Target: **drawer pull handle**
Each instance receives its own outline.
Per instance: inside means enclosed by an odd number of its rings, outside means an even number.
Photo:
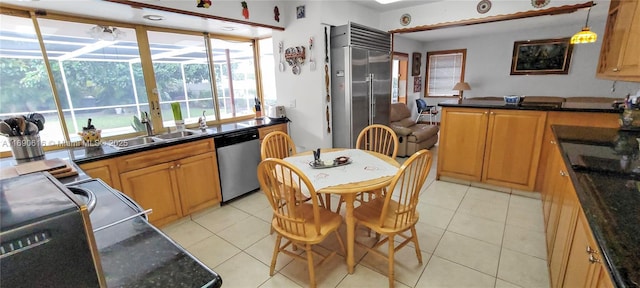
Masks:
[[[592,248],[588,245],[586,249],[586,252],[590,254],[598,254],[598,251]]]
[[[562,176],[566,176],[566,173],[564,171],[560,170],[560,175]]]
[[[612,69],[613,71],[614,72],[619,72],[620,71],[619,68],[618,69],[617,67]]]
[[[553,145],[557,144],[556,143],[556,142],[552,140],[549,142]]]
[[[593,256],[595,255],[591,254],[590,253],[589,258],[590,263],[594,264],[597,263],[601,262],[601,260]]]
[[[174,169],[176,167],[173,165],[169,167],[171,168],[169,169]]]

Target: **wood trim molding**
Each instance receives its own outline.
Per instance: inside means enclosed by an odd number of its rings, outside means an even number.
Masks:
[[[114,3],[128,5],[135,9],[136,8],[143,8],[152,9],[186,15],[229,22],[259,27],[267,28],[275,30],[284,31],[286,28],[281,27],[258,23],[229,18],[206,14],[172,8],[156,5],[138,2],[127,0],[105,0],[103,1]]]
[[[539,10],[532,10],[508,14],[498,15],[481,18],[475,18],[456,21],[446,22],[428,25],[417,26],[415,27],[390,30],[389,33],[398,34],[434,30],[439,29],[456,27],[488,23],[519,19],[542,16],[549,15],[569,14],[575,12],[580,9],[591,7],[597,5],[592,1],[573,5],[567,5]],[[106,0],[110,2],[114,0]]]

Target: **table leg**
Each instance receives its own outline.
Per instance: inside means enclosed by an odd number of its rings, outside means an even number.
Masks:
[[[354,262],[355,230],[355,219],[353,213],[354,208],[354,204],[355,194],[344,194],[344,197],[346,205],[346,213],[345,220],[347,227],[347,259],[348,273],[353,275],[354,271],[355,261]]]

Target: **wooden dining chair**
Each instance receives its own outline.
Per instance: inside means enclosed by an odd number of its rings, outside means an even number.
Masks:
[[[357,139],[355,148],[380,153],[388,156],[394,159],[396,158],[398,150],[399,142],[397,134],[388,126],[377,124],[373,124],[364,128],[360,133]],[[372,199],[376,195],[381,195],[384,191],[366,191],[359,195],[357,201],[362,202]],[[344,197],[341,196],[337,208],[336,212],[339,213],[344,202]],[[366,195],[368,199],[364,199]]]
[[[419,246],[415,225],[420,217],[416,211],[420,191],[430,170],[432,162],[432,153],[427,150],[420,150],[411,156],[401,167],[390,183],[385,197],[378,197],[357,207],[354,211],[356,226],[361,225],[366,227],[377,233],[378,241],[371,247],[356,241],[356,244],[365,248],[373,254],[388,259],[388,268],[389,288],[394,286],[394,253],[409,243],[413,241],[419,264],[422,264],[422,257]],[[388,254],[378,251],[379,246],[389,243]],[[401,244],[395,246],[394,236],[400,236],[405,239]],[[379,235],[386,236],[380,239]],[[410,231],[410,235],[405,234]]]
[[[273,211],[274,216],[271,225],[277,233],[277,237],[270,267],[270,275],[273,277],[278,254],[283,253],[296,259],[306,261],[308,266],[310,286],[316,287],[313,257],[315,253],[323,259],[317,265],[321,264],[336,254],[336,251],[324,254],[312,250],[312,246],[322,242],[330,234],[335,233],[343,253],[345,249],[338,230],[342,222],[342,216],[321,207],[315,190],[308,178],[297,168],[284,160],[269,158],[260,163],[258,167],[258,178],[262,190],[268,199]],[[309,192],[311,201],[300,203],[296,198],[296,194],[302,187]],[[292,244],[296,247],[304,247],[305,253],[299,254],[285,249]],[[282,238],[286,238],[286,243],[281,246]]]
[[[296,150],[295,145],[293,141],[288,134],[281,131],[275,131],[266,135],[262,142],[261,147],[261,159],[274,158],[283,159],[290,156],[296,154]]]

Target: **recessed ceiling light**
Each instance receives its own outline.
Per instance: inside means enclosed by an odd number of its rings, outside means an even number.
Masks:
[[[143,18],[151,21],[159,21],[164,20],[164,17],[159,15],[144,15]]]
[[[400,1],[402,0],[374,0],[377,2],[381,4],[387,4]]]
[[[225,26],[221,28],[223,31],[234,31],[235,29],[235,27]]]

